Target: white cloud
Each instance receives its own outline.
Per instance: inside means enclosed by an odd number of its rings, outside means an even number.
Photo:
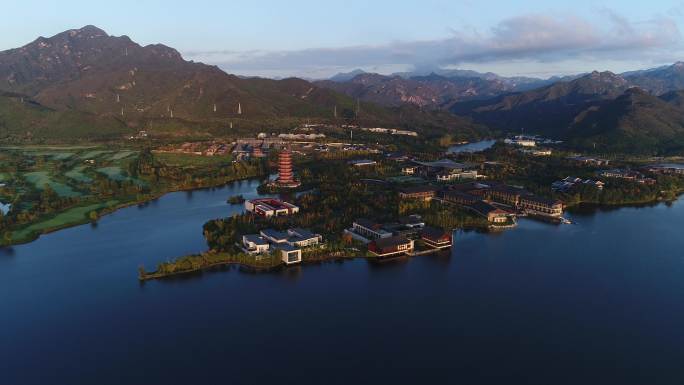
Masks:
[[[451,36],[436,40],[412,41],[398,41],[376,46],[361,45],[337,48],[315,48],[293,51],[234,51],[186,52],[187,57],[219,65],[230,72],[262,74],[266,73],[299,74],[333,72],[350,68],[387,67],[425,67],[452,66],[465,63],[488,64],[511,61],[523,61],[541,63],[550,63],[581,59],[589,61],[613,60],[652,60],[660,55],[669,57],[681,47],[681,37],[677,23],[671,17],[663,16],[637,22],[628,20],[613,11],[604,9],[592,20],[573,15],[558,15],[530,14],[505,19],[485,32],[474,30],[454,30]]]

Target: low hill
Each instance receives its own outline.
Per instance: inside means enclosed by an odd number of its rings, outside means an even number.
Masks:
[[[7,93],[0,93],[0,140],[6,143],[56,141],[68,139],[77,140],[102,140],[119,138],[134,131],[120,121],[110,117],[102,117],[92,114],[71,110],[58,111],[44,106],[26,97],[17,94]]]
[[[574,80],[558,82],[548,86],[525,92],[502,96],[489,100],[468,102],[456,104],[451,108],[452,112],[471,116],[476,121],[503,131],[514,132],[532,132],[554,137],[560,137],[564,131],[573,121],[578,114],[598,102],[612,99],[620,95],[630,87],[622,77],[609,72],[594,72]]]
[[[673,103],[674,99],[657,97],[637,88],[633,88],[613,100],[606,101],[591,107],[579,114],[568,128],[564,136],[573,144],[579,147],[590,148],[595,146],[597,150],[625,153],[647,153],[662,154],[679,153],[684,150],[684,111],[678,101]]]

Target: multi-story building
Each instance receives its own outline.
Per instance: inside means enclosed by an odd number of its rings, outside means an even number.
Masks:
[[[250,234],[248,235],[243,235],[242,240],[243,250],[249,254],[259,254],[264,253],[269,251],[270,247],[269,243],[265,239],[258,235],[254,234]]]
[[[429,201],[435,197],[437,193],[437,189],[429,186],[414,186],[401,189],[399,192],[399,197],[402,199],[417,199],[427,201]]]
[[[456,190],[447,190],[442,193],[442,196],[445,201],[462,205],[466,205],[475,203],[481,200],[482,198],[478,196],[474,195],[470,193]]]
[[[452,243],[452,234],[444,230],[432,227],[424,227],[421,231],[420,236],[422,241],[428,246],[432,248],[446,248],[451,247]]]
[[[392,237],[392,233],[384,229],[382,224],[379,224],[364,218],[360,218],[353,222],[351,232],[365,238],[369,240]]]
[[[299,263],[302,261],[302,254],[301,249],[292,246],[288,244],[280,244],[275,247],[277,251],[280,255],[281,259],[285,264],[289,265]]]
[[[394,237],[376,239],[369,244],[368,247],[369,252],[378,257],[385,257],[394,256],[411,253],[414,249],[414,241],[401,236],[392,236]]]
[[[520,198],[519,208],[527,213],[555,217],[560,217],[563,212],[563,203],[557,200],[548,199],[531,195],[525,195]]]
[[[497,185],[488,189],[484,189],[483,192],[487,199],[512,206],[517,207],[520,201],[521,195],[527,193],[522,189],[504,185]]]
[[[266,217],[275,217],[295,214],[299,212],[299,207],[287,202],[282,201],[274,198],[261,198],[259,199],[254,199],[245,201],[245,209],[249,212]]]

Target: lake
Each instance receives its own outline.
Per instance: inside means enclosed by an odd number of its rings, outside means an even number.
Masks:
[[[505,383],[554,384],[675,384],[684,382],[684,240],[684,203],[568,214],[576,224],[557,226],[522,219],[516,229],[495,234],[459,231],[450,257],[427,256],[379,264],[359,260],[292,267],[275,273],[252,274],[229,268],[173,279],[138,283],[135,270],[142,263],[149,269],[162,260],[206,249],[200,226],[207,220],[243,209],[225,204],[227,197],[238,194],[252,198],[259,181],[241,181],[220,188],[170,194],[143,206],[126,208],[102,218],[97,226],[85,225],[48,234],[33,243],[0,250],[0,374],[3,384],[199,384],[208,383],[253,384],[449,383],[480,384]]]
[[[477,152],[485,150],[493,146],[496,142],[496,140],[485,140],[481,141],[450,146],[446,153],[456,154],[457,153],[466,153]]]

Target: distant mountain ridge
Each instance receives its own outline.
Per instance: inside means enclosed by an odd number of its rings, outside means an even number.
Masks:
[[[357,70],[344,74],[339,74],[330,79],[314,82],[319,86],[337,91],[358,99],[388,106],[396,106],[408,103],[427,108],[447,108],[452,104],[463,101],[490,98],[509,93],[524,91],[544,86],[561,80],[561,78],[542,79],[523,77],[502,77],[492,73],[480,73],[468,70],[438,70],[426,73],[415,72],[384,75]],[[575,78],[567,77],[562,80]]]
[[[49,38],[41,37],[22,47],[0,52],[0,90],[23,95],[44,107],[56,111],[72,110],[117,120],[127,126],[140,127],[153,119],[171,119],[229,127],[232,121],[250,122],[253,127],[297,119],[310,118],[333,119],[336,110],[339,119],[359,119],[367,123],[398,126],[410,122],[419,128],[423,125],[431,127],[439,121],[456,130],[463,126],[468,133],[477,128],[464,119],[445,113],[426,114],[412,108],[392,109],[363,102],[361,106],[362,114],[356,115],[357,100],[329,89],[323,88],[302,79],[290,78],[276,81],[262,78],[243,78],[226,73],[217,67],[185,60],[175,49],[159,44],[141,46],[126,36],[112,36],[93,25],[63,32]]]

